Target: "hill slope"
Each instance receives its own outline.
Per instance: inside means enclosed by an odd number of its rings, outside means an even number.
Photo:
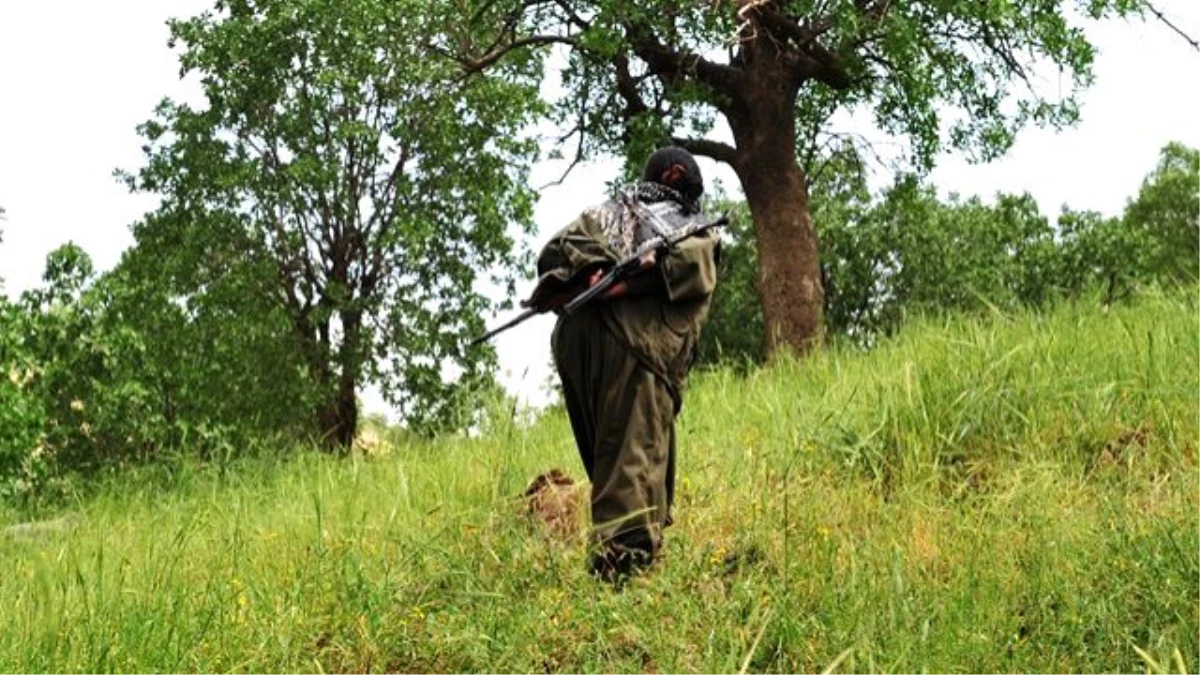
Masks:
[[[918,322],[869,355],[837,350],[742,377],[726,370],[696,375],[681,419],[679,504],[661,567],[617,593],[585,575],[583,541],[550,537],[522,516],[521,492],[531,477],[554,466],[581,475],[564,416],[552,410],[530,426],[495,415],[485,435],[400,448],[383,457],[339,461],[306,452],[286,461],[246,460],[223,468],[180,465],[172,472],[136,472],[114,481],[67,519],[41,527],[9,528],[0,539],[0,670],[9,671],[738,671],[1118,671],[1197,670],[1200,579],[1197,454],[1200,352],[1196,292],[1150,297],[1110,312],[1066,306],[1050,314]]]

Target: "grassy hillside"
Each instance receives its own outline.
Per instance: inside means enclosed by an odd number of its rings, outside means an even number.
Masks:
[[[1063,308],[1051,314],[921,322],[871,354],[837,351],[741,377],[726,371],[696,375],[681,419],[679,504],[661,567],[617,593],[586,575],[582,542],[553,540],[524,518],[519,495],[530,477],[555,466],[581,476],[564,415],[554,410],[532,425],[517,425],[499,412],[483,437],[395,448],[385,456],[339,461],[306,452],[287,462],[257,459],[221,468],[183,465],[115,478],[61,521],[5,530],[0,546],[0,671],[824,671],[1184,671],[1198,670],[1200,551],[1197,456],[1200,354],[1196,292],[1145,298],[1132,308]]]

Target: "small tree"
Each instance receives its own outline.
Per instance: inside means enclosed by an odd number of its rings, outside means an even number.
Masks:
[[[18,305],[10,302],[0,294],[0,498],[22,496],[31,490],[47,460],[43,438],[47,417],[42,401],[31,389],[31,381],[36,375],[36,363],[29,353],[24,341],[30,329],[29,315]]]
[[[729,226],[724,230],[718,264],[718,282],[710,307],[709,316],[701,334],[697,357],[699,364],[731,363],[743,366],[760,363],[763,328],[761,310],[754,293],[754,281],[758,255],[745,203],[722,200],[716,205],[716,210],[728,211],[731,217]]]
[[[1151,243],[1145,234],[1128,228],[1119,217],[1106,217],[1094,211],[1075,211],[1065,207],[1057,220],[1060,251],[1063,262],[1063,285],[1071,297],[1077,298],[1086,290],[1099,287],[1102,293],[1102,302],[1107,305],[1128,295],[1132,290],[1136,281],[1146,277]]]
[[[1142,234],[1152,242],[1149,265],[1154,275],[1162,278],[1185,282],[1195,282],[1200,271],[1200,151],[1174,142],[1161,149],[1158,165],[1144,180],[1138,194],[1127,206],[1123,218],[1127,227]]]
[[[462,384],[486,378],[487,351],[462,351],[465,334],[479,329],[487,301],[475,288],[486,270],[516,264],[511,227],[528,229],[534,199],[524,184],[533,145],[519,136],[540,71],[535,64],[513,60],[494,78],[461,79],[452,64],[431,58],[416,46],[431,29],[427,5],[376,0],[230,0],[197,17],[170,23],[172,42],[182,44],[182,71],[200,76],[208,107],[164,101],[142,129],[148,165],[127,179],[132,189],[162,194],[162,205],[134,229],[144,266],[156,267],[190,311],[239,312],[256,305],[245,294],[267,294],[267,311],[283,313],[297,358],[316,387],[314,420],[326,444],[346,449],[354,437],[358,412],[356,392],[365,381],[375,381],[414,425],[445,421],[452,412],[444,368],[457,367]],[[493,279],[511,285],[510,276]]]

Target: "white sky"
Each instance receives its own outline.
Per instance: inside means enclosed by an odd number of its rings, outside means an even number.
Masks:
[[[156,203],[154,197],[131,195],[111,176],[115,168],[135,169],[141,162],[141,140],[134,129],[163,97],[195,101],[196,89],[181,82],[175,54],[166,47],[166,18],[192,15],[212,5],[208,0],[40,0],[36,2],[0,2],[0,205],[7,210],[7,220],[0,222],[0,276],[10,297],[39,283],[47,252],[70,240],[90,253],[98,271],[112,267],[132,241],[129,226]],[[989,198],[997,192],[1030,192],[1051,217],[1064,205],[1117,214],[1155,164],[1158,150],[1172,139],[1200,148],[1200,125],[1196,122],[1200,99],[1195,77],[1200,55],[1162,24],[1152,21],[1105,23],[1087,33],[1099,50],[1095,84],[1083,97],[1081,124],[1063,133],[1027,129],[1007,157],[988,165],[970,165],[957,157],[944,157],[930,179],[943,191]],[[544,401],[543,387],[550,377],[548,345],[553,316],[542,316],[527,322],[496,339],[505,384],[530,404]],[[582,208],[603,199],[604,184],[616,175],[616,161],[578,167],[565,184],[544,191],[535,213],[539,233],[533,245],[577,215]],[[1155,5],[1191,36],[1200,36],[1200,1],[1160,0]],[[536,188],[558,178],[564,164],[547,161],[535,168],[532,183]],[[702,159],[706,178],[720,178],[729,189],[738,185],[729,170]],[[378,396],[369,391],[363,394],[369,410],[386,411]],[[527,295],[529,284],[521,284],[518,292]]]

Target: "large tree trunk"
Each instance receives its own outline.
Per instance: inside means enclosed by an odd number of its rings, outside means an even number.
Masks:
[[[325,448],[342,453],[348,453],[354,440],[357,427],[358,413],[354,378],[343,375],[338,378],[338,384],[334,395],[319,407],[318,414],[318,421],[322,444]]]
[[[764,322],[764,354],[769,358],[782,346],[800,353],[806,352],[821,340],[823,321],[823,290],[820,277],[817,240],[810,213],[805,177],[792,156],[779,160],[758,155],[758,162],[746,168],[741,180],[754,223],[759,261],[756,289],[760,300]]]
[[[349,453],[356,435],[358,418],[357,383],[360,370],[358,362],[352,358],[361,334],[361,316],[343,314],[341,318],[343,329],[343,340],[338,349],[338,358],[330,360],[329,355],[330,328],[328,319],[316,325],[309,322],[307,315],[298,316],[295,321],[296,330],[301,336],[314,380],[323,397],[316,405],[315,415],[320,444],[327,450],[344,454]]]
[[[362,318],[360,312],[349,310],[338,313],[343,334],[336,363],[338,370],[336,391],[333,397],[322,405],[318,413],[321,437],[326,448],[344,453],[349,453],[357,432],[358,404],[356,397],[357,382],[361,364],[361,335]]]
[[[820,273],[817,239],[810,213],[806,178],[796,159],[794,109],[795,89],[783,83],[787,79],[782,73],[761,67],[749,77],[746,99],[728,117],[737,145],[737,161],[735,166],[753,218],[759,259],[756,287],[764,319],[764,353],[769,359],[782,347],[803,354],[819,343],[823,333],[823,290]]]

